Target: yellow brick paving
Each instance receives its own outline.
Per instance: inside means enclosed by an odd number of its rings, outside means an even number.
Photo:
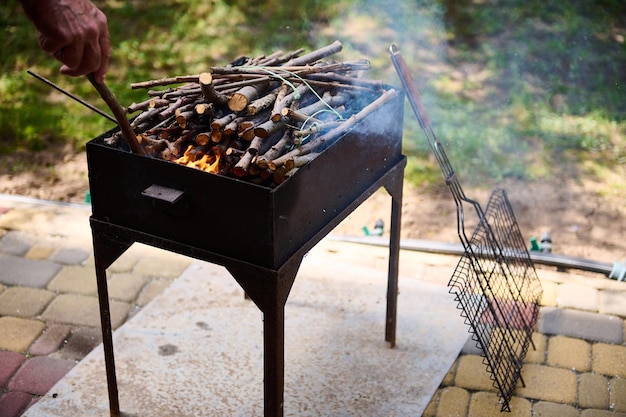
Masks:
[[[511,413],[501,414],[496,390],[493,386],[480,355],[464,350],[456,360],[426,409],[423,417],[485,417],[495,416],[546,417],[626,417],[626,300],[626,283],[612,281],[597,275],[558,272],[539,269],[539,273],[544,290],[542,305],[546,312],[553,313],[552,307],[568,312],[585,311],[585,322],[580,329],[571,324],[561,335],[549,322],[545,327],[551,329],[550,333],[534,333],[532,338],[538,350],[529,349],[522,371],[525,387],[519,384],[510,403]],[[602,329],[606,329],[608,343],[598,339]],[[598,327],[593,327],[593,314],[598,316]],[[621,328],[620,334],[614,332]]]

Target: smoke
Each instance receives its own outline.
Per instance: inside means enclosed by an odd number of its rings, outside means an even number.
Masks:
[[[603,164],[615,165],[623,163],[626,101],[619,88],[626,83],[622,24],[610,7],[566,2],[549,4],[515,1],[502,4],[492,2],[452,1],[414,1],[360,0],[353,2],[324,26],[314,32],[322,43],[334,38],[343,41],[345,58],[368,57],[374,66],[369,76],[396,86],[400,84],[389,59],[388,46],[393,43],[399,47],[419,88],[434,128],[458,171],[476,183],[507,178],[531,179],[554,172],[553,159],[564,152],[585,152]],[[404,145],[407,154],[428,155],[428,148],[411,113],[406,111]]]
[[[446,45],[442,6],[437,2],[362,0],[353,3],[351,7],[330,21],[327,26],[317,31],[318,41],[325,42],[331,39],[340,39],[344,44],[344,56],[349,59],[364,57],[369,58],[373,65],[372,76],[377,76],[388,82],[398,82],[389,58],[388,49],[391,44],[398,44],[408,62],[419,62],[425,65],[422,71],[431,70],[444,61]]]
[[[437,97],[432,87],[433,82],[446,64],[447,44],[444,16],[445,11],[440,2],[428,1],[357,0],[353,2],[324,26],[315,29],[316,42],[321,45],[337,38],[345,45],[339,57],[342,61],[365,58],[371,62],[372,68],[366,75],[367,78],[381,80],[394,88],[401,89],[401,85],[390,58],[389,47],[393,44],[399,47],[405,59],[411,68],[411,74],[420,88],[423,101],[428,109],[437,107]],[[430,154],[428,144],[423,137],[418,124],[407,106],[404,116],[404,128],[403,147],[410,153]],[[384,119],[368,126],[388,126]],[[379,112],[380,117],[390,117],[389,113]],[[399,121],[402,115],[391,115]]]

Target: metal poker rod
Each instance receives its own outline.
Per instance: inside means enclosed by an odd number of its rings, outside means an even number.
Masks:
[[[71,93],[65,90],[51,81],[40,75],[30,70],[27,70],[27,73],[45,83],[60,92],[95,112],[113,122],[117,124],[117,120],[108,114]]]

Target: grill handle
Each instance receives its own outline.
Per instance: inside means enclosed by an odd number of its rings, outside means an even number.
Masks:
[[[180,201],[184,194],[184,192],[182,191],[154,184],[144,190],[141,194],[145,197],[155,200],[162,203],[167,203],[172,206],[176,205]]]

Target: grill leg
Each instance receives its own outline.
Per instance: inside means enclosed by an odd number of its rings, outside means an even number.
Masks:
[[[284,387],[284,305],[273,308],[268,308],[264,313],[264,417],[283,417]]]
[[[264,417],[283,417],[284,411],[284,369],[285,365],[284,344],[284,332],[285,306],[289,293],[294,282],[303,256],[292,256],[278,271],[239,263],[226,264],[227,269],[248,295],[263,313],[264,361]]]
[[[99,225],[99,222],[91,221],[95,265],[101,325],[109,401],[110,417],[121,417],[115,367],[111,320],[106,269],[129,248],[132,242],[117,240],[107,233],[109,226],[105,225]]]
[[[96,272],[101,324],[105,362],[109,399],[111,417],[120,417],[120,409],[114,359],[114,355],[110,311],[108,296],[108,287],[106,279],[106,268],[99,266],[96,260]]]
[[[391,225],[389,247],[388,284],[387,293],[387,305],[385,335],[385,341],[389,342],[391,348],[395,347],[396,338],[397,304],[398,286],[399,258],[401,217],[403,182],[402,171],[399,176],[397,174],[385,188],[392,198]]]

